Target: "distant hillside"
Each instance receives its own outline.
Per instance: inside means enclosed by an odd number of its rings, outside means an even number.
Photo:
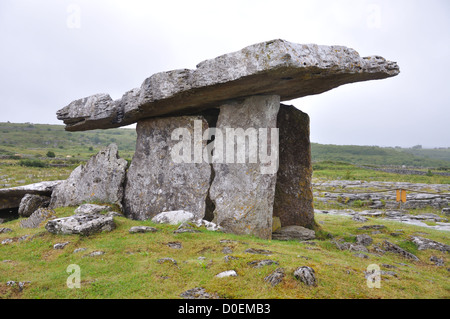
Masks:
[[[64,125],[31,124],[29,123],[21,124],[13,123],[0,123],[0,156],[12,156],[16,154],[35,157],[45,156],[48,151],[54,152],[57,157],[62,157],[87,158],[102,148],[113,142],[118,145],[121,157],[131,157],[135,150],[136,132],[134,129],[123,129],[97,130],[82,132],[68,132],[64,130]]]
[[[450,149],[420,149],[383,147],[373,146],[337,145],[327,145],[312,143],[312,155],[313,161],[338,161],[361,165],[394,166],[400,166],[404,165],[410,167],[435,168],[445,168],[450,169]]]
[[[0,157],[45,157],[49,151],[54,153],[56,157],[72,158],[85,160],[102,148],[113,142],[117,144],[119,148],[120,156],[130,160],[135,151],[136,135],[135,129],[117,128],[119,129],[97,130],[82,132],[68,132],[64,130],[64,125],[54,125],[22,123],[0,123]],[[450,169],[450,149],[423,149],[419,146],[412,148],[391,148],[372,146],[334,145],[327,145],[312,143],[312,158],[314,162],[325,161],[336,161],[362,165],[395,166],[405,165],[414,167]]]

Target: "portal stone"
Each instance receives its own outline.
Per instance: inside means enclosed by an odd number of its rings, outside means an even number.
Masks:
[[[273,212],[273,217],[279,217],[281,222],[281,227],[294,225],[312,228],[314,224],[313,196],[311,180],[312,175],[309,119],[308,115],[297,109],[293,106],[288,106],[282,104],[278,113],[277,124],[279,131],[279,168],[277,174],[276,188]]]
[[[125,215],[130,218],[140,220],[150,219],[161,212],[182,210],[192,212],[197,219],[203,219],[205,212],[205,202],[210,183],[211,168],[209,164],[203,161],[202,156],[198,159],[198,149],[201,153],[206,144],[202,139],[202,132],[208,128],[206,120],[200,116],[181,116],[178,117],[155,118],[139,121],[137,127],[137,137],[136,150],[127,174],[127,181],[125,189],[124,204]],[[173,158],[172,154],[175,150],[179,157]],[[187,142],[187,147],[182,148],[183,142]],[[181,136],[175,132],[186,133]],[[195,127],[196,123],[200,123],[199,127]]]
[[[270,239],[272,232],[272,214],[276,180],[276,171],[278,160],[278,156],[269,163],[262,155],[278,155],[278,135],[273,139],[272,132],[276,132],[277,116],[280,105],[279,96],[273,95],[269,96],[253,96],[240,102],[236,101],[221,106],[217,126],[224,136],[223,155],[222,162],[213,163],[214,177],[210,191],[210,197],[215,205],[214,218],[213,222],[223,227],[224,231],[239,234],[252,234],[262,238]],[[245,137],[246,143],[236,137],[236,144],[230,147],[231,130],[226,129],[241,129],[246,133]],[[242,161],[240,147],[245,147],[245,161]],[[216,152],[220,151],[216,136],[215,146]],[[229,155],[234,150],[234,159]],[[276,147],[275,154],[272,145]],[[263,136],[262,132],[266,132],[266,136]],[[258,134],[256,140],[254,133]],[[274,170],[270,171],[271,166]]]

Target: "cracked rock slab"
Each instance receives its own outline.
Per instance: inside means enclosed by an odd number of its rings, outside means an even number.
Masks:
[[[226,100],[243,98],[255,95],[278,95],[282,101],[290,100],[304,96],[318,94],[348,83],[388,78],[398,75],[400,71],[398,65],[379,56],[362,57],[353,49],[343,46],[328,46],[313,44],[298,44],[278,39],[248,46],[238,51],[226,54],[199,63],[194,70],[181,69],[157,73],[144,80],[141,86],[125,93],[120,99],[114,100],[108,94],[102,93],[76,100],[57,112],[58,119],[64,121],[67,131],[78,131],[113,128],[131,124],[145,118],[167,115],[191,114],[221,104]]]

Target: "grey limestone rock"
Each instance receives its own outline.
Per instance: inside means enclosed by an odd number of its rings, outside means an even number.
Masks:
[[[39,208],[34,212],[26,219],[21,221],[20,223],[21,227],[26,228],[38,228],[43,222],[52,218],[56,218],[56,214],[53,210],[45,208]]]
[[[0,210],[12,208],[19,208],[21,201],[25,195],[30,194],[46,196],[51,196],[53,189],[63,181],[45,181],[28,185],[21,186],[9,188],[0,189]]]
[[[112,209],[108,206],[92,204],[83,204],[76,208],[74,212],[76,214],[98,214],[98,213],[110,211]]]
[[[29,217],[35,211],[39,208],[48,206],[50,202],[50,197],[46,196],[31,194],[26,194],[21,200],[18,213],[20,217]]]
[[[48,232],[55,234],[60,234],[64,235],[69,234],[77,234],[81,235],[88,236],[95,233],[106,231],[111,231],[115,228],[115,224],[113,218],[99,214],[83,214],[81,215],[74,215],[69,217],[59,218],[48,221],[45,227]]]
[[[213,222],[222,227],[224,231],[239,234],[252,234],[261,238],[270,239],[272,234],[273,207],[278,164],[278,140],[269,139],[276,128],[277,115],[280,105],[278,96],[253,96],[243,101],[221,106],[219,117],[217,123],[217,128],[226,134],[225,140],[234,138],[228,129],[240,129],[244,132],[248,132],[248,144],[237,140],[235,147],[230,143],[224,143],[223,149],[216,144],[216,149],[222,150],[224,161],[213,162],[214,178],[210,191],[210,197],[215,205],[214,217]],[[259,138],[263,139],[267,145],[276,147],[275,153],[273,148],[270,155],[275,155],[271,160],[261,157],[261,149],[267,156],[267,149],[259,142]],[[266,138],[262,137],[259,129],[266,130]],[[268,173],[266,169],[270,171],[271,166],[274,170]],[[237,145],[243,146],[238,148]]]
[[[205,202],[209,187],[211,168],[209,164],[203,161],[196,163],[194,158],[195,152],[190,152],[191,142],[190,136],[193,141],[196,125],[201,132],[207,128],[207,122],[200,116],[182,116],[178,117],[159,118],[140,121],[137,126],[137,141],[136,150],[127,173],[127,180],[125,189],[124,204],[125,215],[130,218],[140,220],[150,219],[162,212],[183,210],[191,213],[198,219],[203,219],[205,212]],[[180,136],[173,134],[175,130],[181,128],[185,135],[179,140]],[[189,142],[186,148],[178,148],[179,143],[183,143],[185,137]],[[206,141],[200,141],[198,146],[202,150],[206,145]],[[186,162],[176,156],[186,156]],[[175,150],[180,150],[178,154]]]
[[[441,251],[445,252],[449,252],[450,250],[450,245],[448,245],[438,242],[419,236],[411,236],[411,241],[417,245],[418,246],[418,250],[432,249]]]
[[[272,239],[281,240],[297,240],[301,241],[306,240],[310,240],[315,239],[315,233],[313,230],[305,228],[305,227],[293,225],[294,226],[287,226],[283,227],[276,231],[272,233]]]
[[[278,285],[282,281],[285,276],[285,270],[282,268],[278,268],[273,272],[269,274],[269,275],[264,278],[264,280],[274,286]]]
[[[133,89],[125,93],[122,98],[113,101],[108,94],[98,94],[74,101],[57,112],[57,117],[66,124],[66,130],[74,131],[111,128],[131,124],[141,119],[171,114],[192,112],[221,104],[228,99],[237,99],[254,95],[279,95],[282,102],[309,95],[318,94],[348,83],[388,78],[400,74],[398,65],[379,56],[362,57],[353,49],[342,46],[327,46],[312,44],[297,44],[278,39],[248,46],[239,51],[230,53],[199,63],[195,70],[182,69],[154,74],[143,82],[140,88]]]
[[[87,201],[96,201],[120,205],[122,205],[123,191],[123,186],[125,179],[126,170],[128,164],[126,160],[119,158],[117,144],[111,144],[91,158],[85,165],[80,165],[70,174],[69,178],[58,185],[54,190],[52,194],[50,206],[51,208],[80,205]]]
[[[419,261],[419,258],[413,254],[406,251],[397,245],[394,244],[389,242],[390,241],[385,240],[382,244],[383,249],[386,251],[392,252],[398,254],[407,259],[410,259],[414,261]]]
[[[301,266],[303,267],[298,267],[294,272],[294,276],[295,278],[300,280],[304,283],[309,286],[317,286],[317,282],[314,269],[310,267],[306,266]]]

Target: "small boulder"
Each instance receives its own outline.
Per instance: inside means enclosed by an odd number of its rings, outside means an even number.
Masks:
[[[156,232],[157,230],[158,229],[148,226],[134,226],[129,229],[129,233],[139,233]]]
[[[398,246],[394,244],[389,242],[390,241],[385,240],[382,245],[383,249],[386,251],[392,252],[400,255],[405,258],[410,259],[415,261],[419,261],[419,258],[413,254],[408,252],[404,250]]]
[[[84,214],[82,215],[75,215],[68,217],[60,218],[51,220],[47,223],[45,227],[50,233],[59,234],[78,234],[86,236],[90,235],[94,233],[105,231],[111,231],[115,229],[115,225],[114,221],[112,217],[108,217],[100,214]]]
[[[56,217],[56,214],[54,210],[44,208],[40,208],[33,212],[30,216],[30,217],[24,220],[22,220],[20,224],[22,228],[38,228],[42,222]]]
[[[220,278],[230,277],[234,277],[238,276],[235,270],[226,270],[228,271],[224,271],[216,275],[215,277]]]
[[[433,249],[441,251],[446,252],[450,251],[450,246],[442,243],[418,236],[412,236],[410,240],[418,246],[418,250]]]
[[[264,278],[264,280],[274,286],[278,285],[283,279],[285,276],[285,272],[283,268],[277,268],[276,270]]]
[[[294,277],[299,280],[300,280],[304,283],[309,286],[317,286],[317,281],[315,276],[315,272],[313,268],[306,266],[301,266],[303,267],[298,267],[294,272]]]
[[[356,242],[358,245],[369,246],[372,244],[373,240],[370,236],[365,234],[361,234],[356,236]]]
[[[200,287],[198,287],[186,291],[180,294],[180,296],[184,299],[217,299],[220,297],[215,293],[211,293],[207,292],[204,288]]]
[[[33,213],[39,208],[44,207],[48,207],[48,206],[50,202],[50,198],[51,197],[32,194],[26,194],[22,199],[20,202],[18,213],[20,217],[30,217],[32,213]]]
[[[182,210],[176,210],[178,211],[173,211],[163,212],[158,214],[151,219],[152,222],[158,223],[169,224],[173,225],[182,224],[181,223],[193,221],[195,217],[193,213]]]

